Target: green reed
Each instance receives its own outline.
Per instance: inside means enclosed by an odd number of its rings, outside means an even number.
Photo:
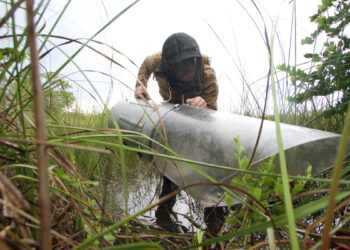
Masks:
[[[153,249],[172,248],[176,242],[181,242],[177,246],[186,249],[191,249],[212,244],[225,244],[228,248],[237,246],[246,247],[255,245],[244,240],[244,246],[240,246],[239,237],[253,238],[256,233],[266,234],[272,227],[284,233],[294,249],[304,240],[302,232],[295,234],[301,222],[312,216],[313,222],[323,215],[329,201],[343,202],[349,199],[349,181],[338,174],[349,175],[349,165],[342,170],[340,166],[344,157],[338,157],[334,180],[327,177],[289,176],[282,170],[283,174],[223,166],[185,159],[174,152],[169,147],[143,135],[119,130],[117,123],[114,129],[108,128],[108,111],[104,103],[104,113],[86,114],[79,112],[63,112],[58,115],[46,110],[45,125],[47,129],[46,152],[48,159],[48,185],[45,191],[49,192],[50,211],[52,215],[52,226],[50,231],[52,238],[52,248],[75,248],[79,249],[87,247],[112,249],[112,245],[119,244],[113,249],[124,248]],[[217,237],[211,238],[204,233],[196,245],[189,242],[196,242],[196,234],[169,233],[155,226],[140,222],[137,217],[177,194],[172,194],[143,208],[136,213],[128,214],[128,182],[127,171],[138,171],[139,159],[137,153],[160,157],[177,162],[183,162],[206,178],[209,182],[198,185],[222,185],[198,168],[202,166],[239,173],[244,176],[252,176],[256,178],[270,177],[277,180],[283,179],[284,200],[280,200],[279,204],[285,204],[285,211],[274,211],[269,218],[263,208],[256,206],[256,197],[246,192],[247,199],[242,201],[242,206],[248,214],[260,214],[265,220],[257,221],[247,221],[248,227],[230,228]],[[18,28],[16,16],[8,14],[3,17],[0,27],[10,26],[8,34],[0,37],[8,42],[8,46],[0,48],[2,55],[0,78],[0,170],[11,184],[1,187],[1,193],[15,193],[16,189],[21,195],[14,195],[10,200],[1,196],[0,203],[7,206],[15,214],[11,217],[0,217],[0,230],[14,224],[5,236],[15,244],[24,247],[38,247],[41,232],[38,199],[38,185],[41,181],[39,177],[38,158],[35,154],[36,143],[35,136],[38,132],[34,119],[38,111],[33,111],[33,92],[31,81],[27,27]],[[310,111],[300,105],[297,109],[285,99],[294,95],[288,88],[288,80],[274,80],[274,68],[271,62],[272,71],[269,76],[273,85],[277,85],[273,91],[281,111],[275,113],[275,119],[295,123],[313,125],[312,120],[319,121],[317,109]],[[63,50],[51,40],[56,26],[69,6],[70,0],[66,2],[47,34],[42,33],[44,26],[43,17],[50,1],[40,1],[35,4],[36,22],[36,33],[42,39],[38,50],[40,59],[50,54],[45,46],[50,45],[64,54]],[[43,88],[49,88],[55,78],[84,48],[88,48],[93,39],[139,1],[135,1],[119,13],[84,42],[75,42],[80,46],[72,55],[66,54],[66,61],[61,65],[47,78],[43,78]],[[123,185],[124,204],[115,204],[106,192],[114,180]],[[253,101],[246,101],[253,113],[259,114],[263,110],[251,85],[246,82],[249,95],[253,95]],[[137,141],[141,139],[150,141],[161,148],[164,153],[160,153],[142,144],[135,146],[123,145],[124,141]],[[288,198],[291,180],[308,182],[303,191]],[[2,7],[7,5],[9,13],[21,10],[23,1],[2,1]],[[93,88],[93,96],[103,102],[93,83],[79,66],[75,64],[78,70]],[[348,223],[349,218],[338,216],[340,223],[332,229],[328,227],[332,234],[341,229],[341,225]],[[337,210],[328,206],[327,218],[329,221],[337,211],[343,210],[345,205]],[[121,181],[112,179],[111,169],[116,169],[122,173]],[[238,187],[233,185],[222,186],[227,193],[234,194]],[[332,187],[331,195],[325,195],[329,183],[340,183],[340,188]],[[279,197],[274,190],[270,190],[273,197]],[[344,150],[345,145],[341,145],[339,152]],[[26,201],[30,207],[22,206]],[[104,55],[106,59],[112,61],[110,57]],[[321,126],[329,128],[332,124]],[[275,238],[276,245],[280,239]],[[109,209],[112,205],[117,209]]]

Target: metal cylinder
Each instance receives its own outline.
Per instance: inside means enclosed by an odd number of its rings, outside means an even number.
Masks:
[[[160,121],[164,124],[168,144],[172,150],[185,159],[215,164],[233,168],[237,168],[237,162],[233,159],[236,152],[236,146],[233,139],[239,136],[240,144],[245,148],[244,155],[250,158],[256,142],[261,121],[260,119],[193,107],[186,105],[177,105],[164,103],[154,106],[141,100],[119,101],[111,110],[111,114],[121,129],[130,130],[140,132],[156,140],[161,141],[157,129],[161,130]],[[311,164],[313,174],[334,164],[338,143],[340,139],[340,135],[333,133],[297,126],[285,124],[281,124],[281,130],[288,171],[289,175],[305,175],[306,168]],[[159,170],[180,187],[194,183],[207,182],[209,180],[183,162],[174,162],[157,156],[154,164]],[[265,119],[260,139],[252,164],[252,170],[262,162],[266,161],[273,155],[278,154],[278,147],[275,122],[266,120]],[[218,205],[220,200],[216,194],[224,192],[219,186],[196,186],[189,189],[189,193],[204,206]],[[204,166],[197,166],[220,183],[230,183],[235,173]],[[157,145],[147,140],[140,141],[153,149],[157,149]],[[279,172],[279,162],[277,156],[275,162],[277,166],[276,172]],[[111,118],[110,127],[114,126]]]

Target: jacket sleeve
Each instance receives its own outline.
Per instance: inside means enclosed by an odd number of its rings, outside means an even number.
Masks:
[[[141,65],[140,69],[139,70],[137,78],[136,85],[137,86],[141,85],[141,82],[147,89],[147,84],[150,77],[152,73],[156,70],[159,65],[161,58],[161,54],[160,52],[150,56],[147,56]]]
[[[205,65],[204,69],[203,86],[203,91],[201,95],[201,96],[206,102],[209,109],[217,110],[218,87],[215,71],[210,67]]]

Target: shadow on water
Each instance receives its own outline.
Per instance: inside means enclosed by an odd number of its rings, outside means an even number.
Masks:
[[[220,208],[215,209],[203,207],[191,197],[187,195],[185,191],[181,191],[178,195],[172,198],[140,216],[139,219],[143,219],[150,223],[155,224],[170,232],[195,232],[197,229],[206,230],[208,225],[212,234],[217,234],[223,223],[218,224],[217,221],[224,221],[224,210]],[[144,166],[141,161],[138,166],[128,170],[127,175],[128,199],[128,213],[132,214],[139,211],[148,205],[158,200],[162,197],[177,189],[177,186],[168,179],[162,176],[156,168],[152,167],[145,177],[144,174],[148,166]],[[112,202],[107,206],[125,208],[125,203],[123,193],[123,185],[120,171],[113,171],[111,178],[111,182],[108,187],[108,199]]]

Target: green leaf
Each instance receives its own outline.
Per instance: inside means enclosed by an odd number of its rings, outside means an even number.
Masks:
[[[56,173],[57,177],[63,177],[61,176],[66,175],[63,169],[61,168],[59,168]]]
[[[86,180],[84,183],[87,185],[96,187],[99,186],[99,182],[97,181]]]
[[[322,61],[322,58],[318,55],[316,54],[312,56],[312,62],[318,62]]]
[[[310,164],[307,168],[306,172],[306,176],[309,177],[311,177],[312,166]]]
[[[277,182],[276,184],[275,182],[274,188],[274,192],[280,196],[281,197],[283,197],[283,187],[282,183]]]
[[[263,186],[274,187],[275,183],[275,179],[274,178],[270,176],[267,176],[263,178],[262,184]]]
[[[228,208],[231,208],[233,204],[233,200],[231,196],[232,195],[226,194],[225,195],[225,201]]]
[[[231,184],[236,187],[242,187],[243,185],[242,179],[238,177],[236,177],[232,179]]]
[[[259,201],[260,201],[262,193],[262,189],[260,188],[254,188],[253,193],[254,197]]]
[[[303,184],[295,184],[292,190],[292,195],[296,195],[297,194],[303,190],[304,186]]]
[[[252,179],[252,175],[250,174],[245,174],[242,179],[246,181],[248,181]]]
[[[302,39],[301,43],[302,45],[309,44],[309,45],[313,43],[315,41],[311,38],[313,37],[307,37],[303,39]]]
[[[239,155],[243,155],[242,154],[244,150],[244,146],[239,145],[237,149]]]
[[[277,69],[282,71],[286,71],[286,64],[280,64],[282,65],[278,65],[277,68]]]
[[[240,168],[244,170],[246,170],[249,164],[249,160],[245,155],[241,160],[241,164]]]

